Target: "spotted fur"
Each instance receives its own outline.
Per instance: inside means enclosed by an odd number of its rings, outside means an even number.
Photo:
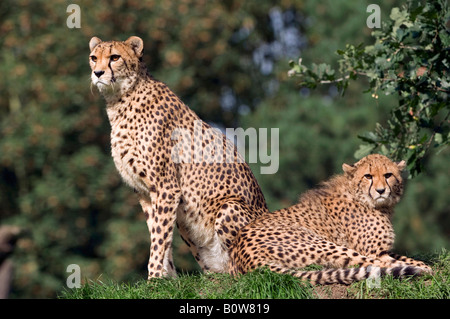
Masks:
[[[137,37],[131,37],[124,42],[112,41],[105,42],[94,36],[90,42],[90,60],[92,84],[97,87],[105,99],[107,113],[111,126],[111,149],[114,162],[124,181],[138,192],[151,237],[151,243],[148,273],[149,278],[176,274],[172,258],[172,246],[173,230],[175,225],[197,261],[204,270],[215,272],[226,272],[229,257],[228,250],[239,230],[258,216],[268,211],[265,200],[257,182],[249,167],[240,156],[233,144],[222,134],[212,130],[164,84],[151,77],[142,61],[143,41]],[[228,158],[221,157],[209,149],[210,145],[223,146],[223,152]],[[208,151],[198,158],[189,155],[194,149],[204,149]]]
[[[273,271],[292,274],[319,284],[342,283],[347,284],[357,280],[389,273],[397,276],[414,275],[431,269],[423,263],[407,257],[399,256],[391,253],[394,240],[394,233],[391,221],[394,206],[401,198],[403,191],[401,172],[406,162],[394,163],[383,155],[374,154],[366,157],[353,165],[343,164],[344,174],[336,176],[300,197],[299,203],[291,207],[261,216],[241,230],[230,252],[230,274],[244,273],[261,266],[267,266]],[[312,264],[319,264],[332,268],[315,272],[298,270]],[[347,268],[352,266],[360,268]]]

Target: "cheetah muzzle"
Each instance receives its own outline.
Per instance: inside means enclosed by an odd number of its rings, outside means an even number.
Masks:
[[[172,258],[173,228],[177,225],[181,236],[204,271],[228,272],[229,249],[239,230],[260,215],[267,212],[265,199],[255,178],[249,167],[241,157],[233,143],[222,134],[207,134],[200,139],[194,135],[194,128],[200,128],[202,134],[212,129],[204,122],[164,84],[150,76],[142,60],[144,44],[141,38],[133,36],[123,42],[115,41],[103,41],[94,36],[89,42],[92,85],[96,86],[106,101],[106,110],[111,126],[111,152],[116,167],[125,182],[139,194],[139,200],[146,218],[151,240],[148,274],[149,278],[176,274]],[[226,161],[216,156],[215,161],[211,161],[212,153],[204,154],[192,162],[188,145],[192,147],[206,148],[211,144],[223,146],[224,153],[229,155]],[[229,160],[230,154],[234,161]],[[178,135],[174,132],[184,132]]]

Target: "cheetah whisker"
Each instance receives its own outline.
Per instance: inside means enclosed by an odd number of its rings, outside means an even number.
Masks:
[[[90,85],[90,90],[92,95],[94,95],[92,87],[93,87],[93,84],[91,80]]]

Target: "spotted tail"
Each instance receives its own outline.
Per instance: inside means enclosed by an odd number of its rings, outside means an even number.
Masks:
[[[400,266],[389,268],[382,268],[374,266],[370,266],[366,267],[337,269],[330,269],[315,271],[299,271],[288,269],[280,271],[279,267],[276,272],[288,273],[299,278],[306,279],[314,284],[350,284],[354,282],[369,279],[375,279],[385,275],[391,275],[395,278],[400,278],[419,275],[424,272],[421,268],[412,266]]]

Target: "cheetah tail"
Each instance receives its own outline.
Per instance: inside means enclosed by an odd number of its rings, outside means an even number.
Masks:
[[[368,266],[368,267],[336,269],[331,269],[315,271],[296,271],[291,269],[284,272],[289,273],[296,277],[297,277],[309,280],[312,284],[347,284],[366,279],[374,279],[386,275],[391,275],[395,278],[401,278],[409,276],[415,276],[420,274],[424,271],[421,268],[412,266],[400,266],[389,268],[382,268],[375,266]]]

